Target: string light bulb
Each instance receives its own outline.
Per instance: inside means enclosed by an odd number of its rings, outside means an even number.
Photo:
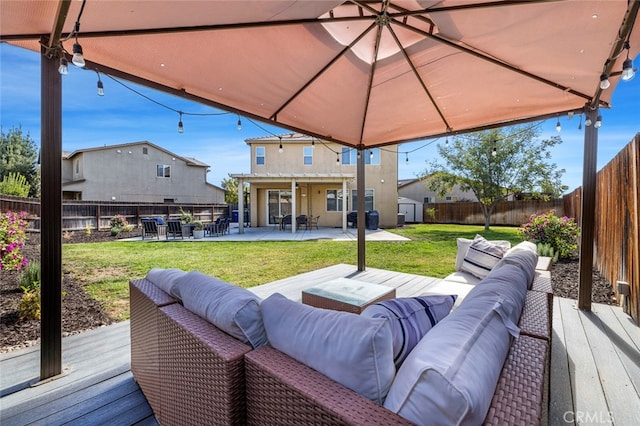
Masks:
[[[83,54],[82,46],[78,43],[76,38],[76,43],[73,44],[73,52],[72,63],[77,66],[81,68],[84,68],[86,64],[84,59]]]
[[[311,148],[314,149],[315,147],[315,140],[312,139],[311,144]]]
[[[557,119],[556,128],[557,132],[561,132],[562,127],[561,126],[561,122],[560,124],[559,118]]]
[[[62,57],[59,61],[59,66],[58,70],[59,74],[63,75],[67,75],[68,73],[68,62],[66,58]]]
[[[339,153],[336,152],[336,156],[337,156],[336,160],[336,164],[340,164],[340,160]]]
[[[607,74],[602,74],[600,77],[600,86],[599,84],[600,89],[604,90],[610,87],[610,82]]]
[[[406,155],[405,159],[405,164],[408,165],[409,163],[408,152],[404,154]]]
[[[587,116],[585,120],[585,126],[591,126],[592,122],[592,120]]]
[[[104,96],[104,88],[103,83],[100,78],[100,74],[98,73],[97,72],[98,76],[97,87],[97,92],[98,96]]]
[[[237,130],[240,131],[242,130],[242,123],[240,117],[238,117],[237,124]]]
[[[283,138],[279,137],[280,142],[279,145],[279,152],[280,154],[284,152],[283,151],[282,139]]]
[[[582,130],[582,114],[580,114],[580,119],[579,123],[578,130]]]
[[[492,155],[494,157],[498,156],[497,155],[497,149],[495,145],[492,150],[491,156]]]
[[[624,42],[624,47],[627,51],[626,59],[623,64],[623,68],[621,78],[624,81],[629,81],[633,78],[635,74],[635,70],[633,66],[633,61],[629,57],[630,46],[629,41]]]
[[[369,149],[369,158],[370,162],[373,161],[374,154],[373,153],[373,149]]]
[[[184,128],[182,120],[182,116],[183,114],[180,110],[179,114],[180,118],[179,117],[178,129],[178,133],[182,133],[184,132]]]
[[[596,128],[600,128],[602,125],[602,119],[601,115],[598,115],[594,124],[595,129]]]
[[[448,148],[449,146],[448,135],[445,140],[445,147]]]

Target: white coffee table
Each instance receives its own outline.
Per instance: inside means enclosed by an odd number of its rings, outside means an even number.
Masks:
[[[338,278],[306,289],[302,291],[302,303],[312,306],[322,308],[355,313],[361,313],[367,306],[380,301],[395,298],[396,294],[395,288],[346,278]]]

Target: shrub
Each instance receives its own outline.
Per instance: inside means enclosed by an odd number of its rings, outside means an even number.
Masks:
[[[553,263],[558,262],[559,252],[554,249],[550,244],[542,243],[538,243],[537,246],[537,254],[540,256],[550,257],[551,258]]]
[[[0,193],[22,197],[27,197],[29,193],[30,187],[29,183],[27,181],[26,177],[16,172],[17,173],[10,173],[4,177],[0,183]]]
[[[579,228],[573,218],[569,218],[565,216],[561,218],[555,215],[555,211],[550,211],[537,215],[532,215],[527,223],[523,224],[519,232],[527,240],[537,244],[541,243],[549,245],[557,254],[558,258],[570,258],[575,257],[575,253],[578,247]]]
[[[41,304],[40,295],[40,289],[39,282],[35,282],[34,288],[29,289],[22,287],[24,293],[23,294],[18,308],[20,313],[21,318],[32,320],[40,319]]]
[[[40,262],[36,260],[32,260],[23,270],[20,274],[19,279],[19,284],[23,291],[31,290],[39,288],[40,276]]]
[[[112,228],[116,227],[121,229],[128,225],[128,224],[125,217],[121,215],[116,215],[111,218],[110,223],[110,227]]]
[[[112,236],[116,236],[120,233],[121,229],[119,226],[113,226],[110,230],[110,235]]]
[[[0,213],[0,270],[20,270],[28,264],[28,259],[22,254],[22,250],[26,236],[25,230],[27,225],[26,218],[28,214],[27,212],[16,213],[9,211],[5,214]]]

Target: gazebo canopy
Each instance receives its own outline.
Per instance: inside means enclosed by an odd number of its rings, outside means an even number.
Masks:
[[[43,38],[48,55],[71,57],[76,39],[83,49],[88,68],[124,78],[286,128],[358,148],[371,147],[510,124],[590,108],[607,107],[627,57],[634,58],[640,50],[640,31],[631,31],[637,11],[637,0],[530,0],[510,1],[448,0],[369,0],[169,1],[38,1],[2,0],[1,40],[39,52]],[[607,76],[612,86],[602,91],[599,86],[602,74]]]

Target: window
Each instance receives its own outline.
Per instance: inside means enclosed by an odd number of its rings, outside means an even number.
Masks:
[[[424,197],[424,201],[422,202],[426,203],[430,203],[430,197]]]
[[[265,163],[265,147],[256,147],[256,165],[264,165]]]
[[[330,189],[326,191],[326,211],[343,211],[343,194],[342,190]]]
[[[143,147],[142,149],[142,153],[145,155],[149,154],[148,153],[148,149],[147,147]]]
[[[80,170],[80,161],[78,158],[75,162],[75,173],[78,174],[79,174]]]
[[[309,147],[304,147],[303,150],[303,164],[306,165],[312,165],[313,163],[313,149],[310,145]]]
[[[374,210],[374,189],[365,189],[365,211]],[[353,210],[357,210],[357,190],[353,189],[351,193],[352,194],[351,199]]]
[[[380,148],[374,148],[372,149],[367,149],[363,151],[365,158],[365,165],[380,165]],[[342,153],[341,153],[343,165],[357,165],[357,150],[353,148],[342,148]]]
[[[157,177],[171,178],[171,166],[169,165],[158,164],[157,167]]]

